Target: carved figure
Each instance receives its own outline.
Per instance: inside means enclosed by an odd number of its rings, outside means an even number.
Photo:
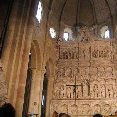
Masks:
[[[77,86],[76,91],[76,98],[81,98],[82,96],[83,91],[82,93],[82,87],[81,86]]]
[[[63,53],[63,59],[68,59],[68,52],[66,51],[64,52]]]
[[[75,49],[72,53],[72,59],[78,59],[78,53]],[[77,48],[76,47],[76,49],[77,49]]]
[[[106,115],[108,115],[111,111],[111,106],[109,104],[105,104],[103,109],[103,113]]]
[[[60,91],[60,98],[64,98],[65,96],[65,86],[61,86]]]
[[[117,86],[115,84],[114,93],[114,97],[117,97]]]
[[[100,86],[101,88],[100,87],[101,91],[101,98],[105,98],[106,96],[106,89],[104,84]]]
[[[92,57],[97,58],[98,58],[98,50],[94,50],[92,53]]]
[[[66,77],[72,78],[72,69],[71,68],[67,68],[65,74]]]
[[[113,96],[113,85],[111,84],[107,86],[107,94],[106,92],[107,96],[106,94],[107,98],[112,98]]]
[[[98,70],[98,77],[104,77],[105,75],[105,69],[103,67],[99,67]]]
[[[61,112],[66,113],[68,113],[68,106],[65,104],[64,103],[61,107]]]
[[[77,105],[73,104],[75,105],[71,105],[71,115],[77,115],[78,113],[78,109]]]
[[[90,115],[90,105],[88,104],[83,104],[82,107],[83,107],[82,111],[82,115]]]
[[[60,78],[61,78],[65,76],[65,68],[60,68],[60,69],[57,74],[59,79]]]
[[[66,87],[67,94],[67,98],[70,98],[68,99],[73,98],[73,89],[70,87]]]
[[[94,105],[93,110],[93,114],[101,113],[101,106],[99,104],[95,104],[97,105]]]
[[[94,84],[93,88],[94,94],[94,98],[98,98],[99,97],[99,93],[98,86],[97,84]]]
[[[79,68],[75,68],[74,71],[74,76],[77,76],[79,72]]]
[[[82,47],[80,47],[79,52],[79,58],[80,60],[84,60],[85,58],[85,49]]]
[[[113,71],[112,67],[108,67],[107,69],[106,67],[106,76],[109,77],[113,77]]]
[[[86,97],[84,98],[88,97],[88,87],[86,83],[83,83],[83,98]]]

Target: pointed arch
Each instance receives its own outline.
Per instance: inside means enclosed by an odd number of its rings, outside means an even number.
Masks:
[[[40,113],[40,108],[39,108],[41,104],[42,88],[43,87],[42,84],[43,80],[42,65],[42,60],[41,56],[42,57],[40,45],[37,40],[33,40],[31,44],[31,51],[30,49],[31,55],[31,61],[32,77],[32,81],[31,92],[29,108],[29,113],[38,113],[40,116],[41,111]]]
[[[41,52],[38,41],[37,40],[33,40],[31,48],[32,60],[32,68],[35,68],[39,70],[41,69],[41,62],[42,64],[41,56]]]

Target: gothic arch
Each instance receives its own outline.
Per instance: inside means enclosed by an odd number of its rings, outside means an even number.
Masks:
[[[32,59],[32,67],[38,69],[36,70],[40,70],[41,69],[41,65],[42,61],[41,58],[42,60],[41,55],[42,55],[41,52],[38,41],[36,40],[35,39],[32,43],[31,49]]]
[[[37,40],[34,40],[31,45],[31,58],[32,56],[31,61],[32,76],[32,80],[31,93],[30,102],[29,109],[29,113],[36,113],[40,114],[40,110],[39,108],[41,104],[42,87],[43,74],[41,66],[42,61],[41,56],[42,56],[41,54],[41,50],[39,44]]]

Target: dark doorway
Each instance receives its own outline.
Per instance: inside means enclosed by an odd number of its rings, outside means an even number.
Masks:
[[[22,117],[28,117],[29,101],[30,99],[31,83],[32,81],[32,76],[31,63],[31,53],[29,56],[29,60],[27,73],[27,77],[25,89],[24,100],[23,108]]]
[[[46,104],[47,92],[48,78],[46,72],[44,75],[43,87],[42,96],[41,109],[41,117],[45,117],[46,109]]]

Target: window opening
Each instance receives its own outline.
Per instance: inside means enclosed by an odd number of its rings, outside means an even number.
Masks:
[[[68,32],[64,32],[63,39],[64,37],[65,41],[68,41],[69,37],[69,33]]]
[[[108,26],[103,26],[100,31],[101,33],[101,37],[104,38],[110,38],[110,32]]]
[[[50,34],[52,38],[56,38],[56,30],[55,32],[54,28],[50,28],[49,32],[50,30]]]
[[[36,16],[37,20],[38,18],[39,24],[42,18],[42,4],[39,0],[38,8]]]
[[[110,34],[109,30],[106,30],[105,33],[105,38],[110,38]]]

